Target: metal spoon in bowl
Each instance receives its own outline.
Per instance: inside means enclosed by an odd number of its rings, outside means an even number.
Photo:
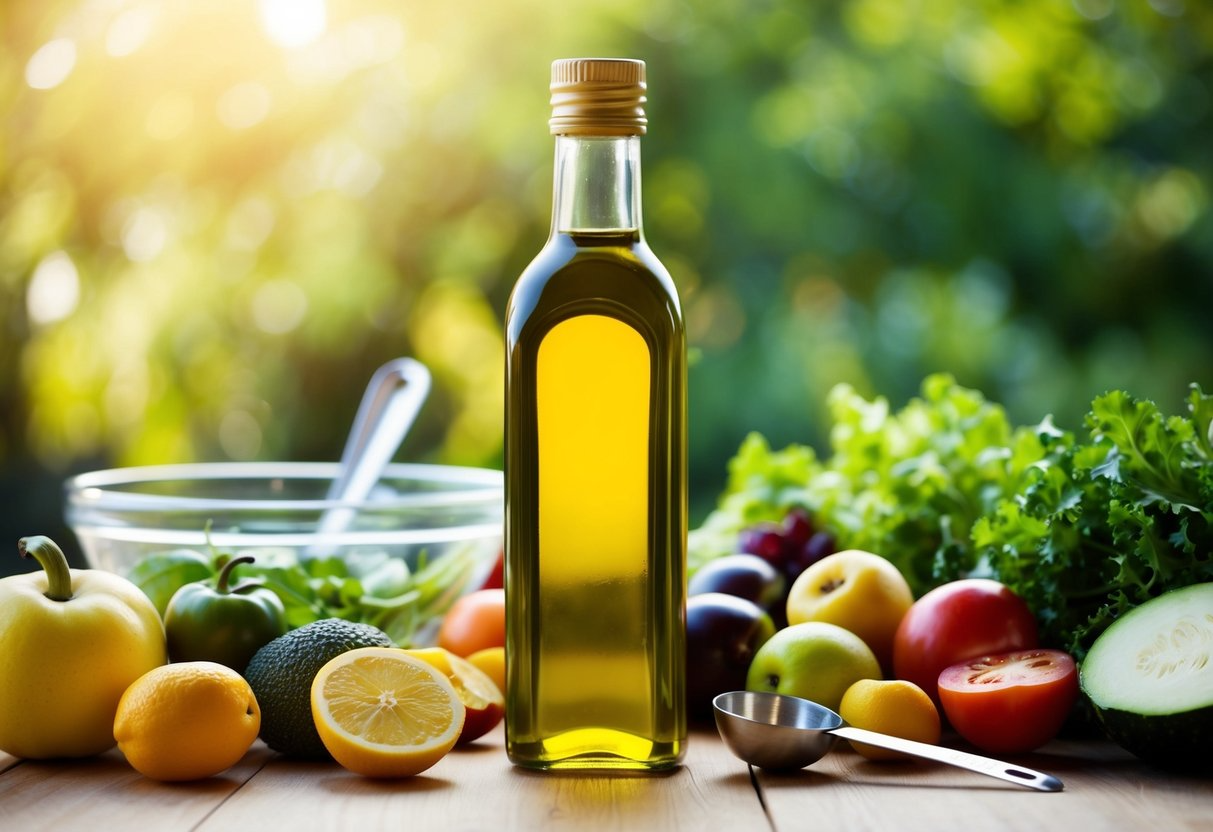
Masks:
[[[723,740],[732,753],[751,765],[774,770],[792,770],[805,767],[822,758],[840,737],[956,766],[1040,791],[1062,791],[1062,781],[1051,775],[978,755],[895,737],[846,725],[836,712],[809,700],[766,692],[735,691],[718,695],[713,701],[717,726]]]
[[[382,365],[373,375],[361,401],[343,451],[339,472],[330,486],[326,500],[340,504],[325,511],[317,527],[317,535],[321,537],[341,532],[348,526],[357,511],[350,504],[361,502],[368,497],[407,434],[430,390],[431,376],[426,366],[411,358],[399,358]],[[316,546],[309,554],[320,554]]]

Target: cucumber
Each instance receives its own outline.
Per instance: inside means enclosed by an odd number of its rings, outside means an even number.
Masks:
[[[1138,757],[1162,767],[1184,770],[1210,768],[1213,743],[1213,581],[1170,591],[1135,608],[1115,622],[1096,639],[1080,668],[1080,686],[1095,710],[1109,738]]]

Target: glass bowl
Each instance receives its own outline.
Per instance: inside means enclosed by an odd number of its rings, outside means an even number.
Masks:
[[[345,503],[326,499],[339,465],[335,463],[265,463],[210,463],[123,468],[84,473],[66,481],[66,518],[90,566],[127,575],[145,556],[190,548],[210,558],[212,549],[235,555],[261,553],[267,563],[286,553],[300,559],[337,556],[350,562],[399,558],[413,571],[442,559],[459,567],[444,572],[451,584],[448,598],[481,586],[494,567],[503,541],[503,476],[501,471],[455,466],[408,464],[389,465],[370,496],[360,503]],[[328,531],[333,514],[344,512],[348,522],[336,531]]]

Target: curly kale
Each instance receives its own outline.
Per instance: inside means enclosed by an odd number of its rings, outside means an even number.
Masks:
[[[1057,428],[1049,418],[1032,427],[1012,427],[1002,407],[938,374],[925,379],[920,396],[895,413],[883,398],[867,401],[845,385],[829,395],[833,425],[828,456],[801,445],[773,451],[759,434],[749,436],[730,465],[730,481],[716,511],[691,536],[691,568],[734,549],[739,531],[759,521],[779,519],[793,505],[805,506],[836,535],[841,547],[876,551],[897,565],[917,594],[956,578],[979,575],[997,578],[1025,598],[1038,618],[1043,642],[1082,657],[1095,637],[1119,614],[1170,589],[1213,579],[1213,399],[1194,384],[1188,402],[1189,417],[1165,417],[1155,404],[1116,390],[1094,399],[1082,436]]]

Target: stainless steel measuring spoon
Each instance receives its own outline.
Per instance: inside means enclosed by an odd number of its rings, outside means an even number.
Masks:
[[[805,767],[821,759],[839,737],[945,763],[1040,791],[1062,791],[1062,781],[1051,775],[978,755],[895,737],[846,725],[838,713],[809,700],[766,692],[736,691],[718,695],[713,701],[717,726],[723,740],[732,753],[751,765],[774,770],[792,770]]]

